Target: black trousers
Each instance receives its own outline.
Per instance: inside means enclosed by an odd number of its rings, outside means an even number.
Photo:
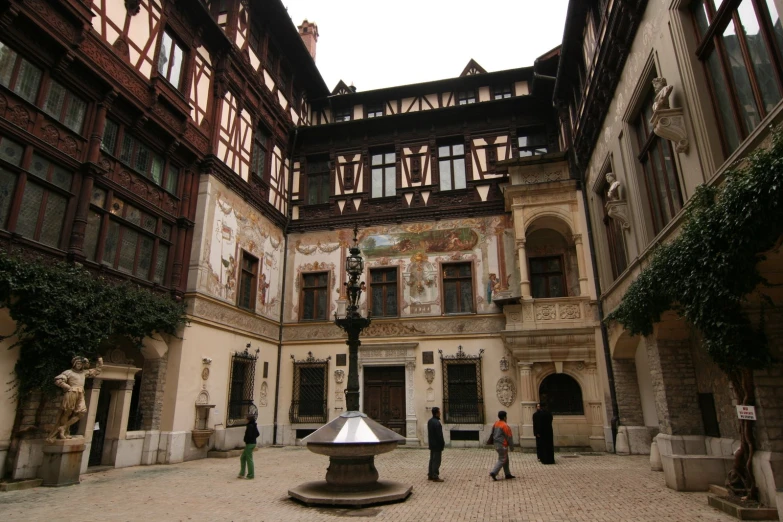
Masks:
[[[430,454],[428,476],[430,478],[439,478],[439,468],[441,464],[442,450],[437,451],[433,450],[430,450]]]

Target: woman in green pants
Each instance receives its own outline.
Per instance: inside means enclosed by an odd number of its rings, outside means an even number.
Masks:
[[[254,479],[254,468],[253,453],[259,433],[256,422],[256,417],[253,415],[248,415],[246,428],[244,436],[245,448],[240,458],[241,468],[238,478],[245,478],[245,470],[247,465],[247,479]]]

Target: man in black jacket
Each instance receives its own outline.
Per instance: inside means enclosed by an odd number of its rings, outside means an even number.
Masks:
[[[247,479],[254,479],[254,469],[253,452],[256,446],[257,438],[259,434],[256,422],[256,417],[253,415],[248,415],[246,428],[244,436],[245,448],[240,458],[241,468],[238,478],[245,478],[245,469],[247,465]]]
[[[442,430],[442,426],[440,420],[440,409],[437,407],[432,407],[432,417],[428,422],[428,437],[430,453],[428,479],[437,482],[444,482],[439,476],[439,469],[441,462],[441,458],[445,443]]]

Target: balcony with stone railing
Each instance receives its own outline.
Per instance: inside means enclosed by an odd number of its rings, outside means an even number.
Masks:
[[[566,329],[593,327],[598,326],[597,308],[596,303],[587,296],[535,299],[524,299],[520,304],[504,306],[503,311],[506,318],[506,331],[535,330]]]

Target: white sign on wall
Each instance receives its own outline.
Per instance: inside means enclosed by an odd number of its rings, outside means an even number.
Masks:
[[[756,416],[755,407],[753,406],[741,405],[737,405],[737,412],[739,420],[751,420],[756,421]]]

